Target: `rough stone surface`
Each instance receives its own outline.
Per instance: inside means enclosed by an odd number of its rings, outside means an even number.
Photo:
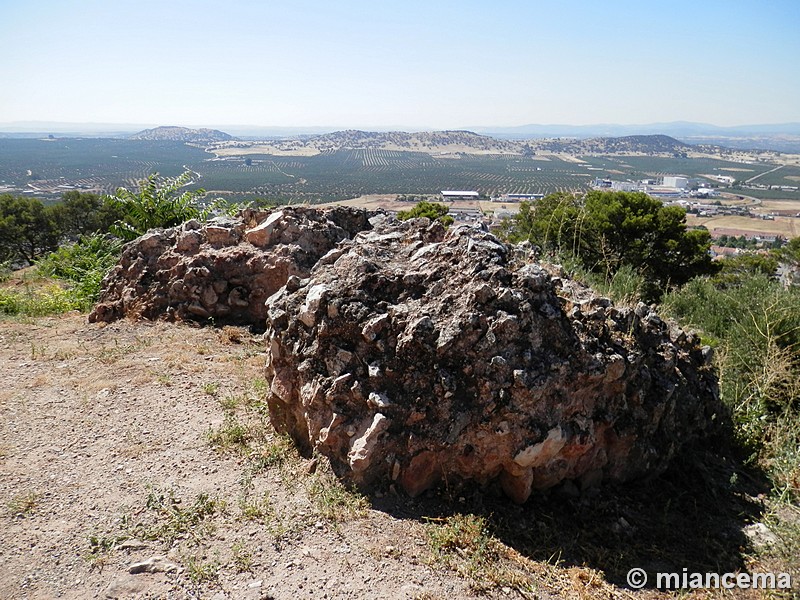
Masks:
[[[206,224],[190,221],[178,227],[150,232],[126,245],[120,262],[104,280],[101,298],[89,317],[90,322],[115,320],[127,315],[152,319],[184,319],[263,326],[266,315],[263,302],[292,276],[305,277],[313,266],[340,242],[370,227],[367,212],[340,207],[320,210],[304,207],[285,207],[270,212],[245,210],[236,218],[217,218]]]
[[[268,398],[273,425],[292,436],[306,452],[315,449],[329,457],[341,476],[363,487],[397,484],[413,497],[445,481],[448,486],[498,484],[513,501],[524,502],[534,490],[548,488],[566,480],[583,489],[605,480],[623,481],[660,472],[684,443],[711,430],[719,404],[716,378],[696,337],[663,320],[648,307],[619,308],[580,285],[545,269],[522,250],[507,246],[490,234],[465,225],[446,230],[424,218],[401,223],[385,218],[341,245],[315,266],[306,279],[294,278],[267,300]]]
[[[128,571],[130,574],[153,573],[172,573],[176,572],[180,569],[179,565],[171,562],[164,556],[152,556],[146,560],[134,563],[128,567]]]

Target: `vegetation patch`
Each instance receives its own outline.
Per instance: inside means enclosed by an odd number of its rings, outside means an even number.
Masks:
[[[35,289],[27,286],[21,290],[11,289],[0,289],[0,314],[11,316],[18,316],[36,317],[53,315],[79,309],[82,305],[81,301],[76,299],[70,291],[54,283]]]
[[[334,523],[365,517],[370,506],[369,500],[357,490],[349,487],[336,478],[325,460],[322,462],[324,466],[320,466],[317,471],[308,481],[306,487],[309,498],[319,514],[328,521]]]
[[[535,598],[535,585],[529,573],[519,566],[512,563],[525,560],[489,534],[486,520],[482,517],[470,514],[456,514],[442,519],[430,519],[426,529],[427,541],[432,554],[432,563],[444,566],[471,580],[471,587],[477,592],[487,592],[497,588],[512,588],[524,598]]]
[[[214,529],[209,519],[226,510],[226,503],[212,497],[204,492],[197,495],[193,502],[185,504],[182,499],[176,496],[174,490],[153,488],[149,494],[145,506],[148,512],[145,521],[134,524],[130,530],[131,536],[140,539],[158,541],[170,546],[177,538],[188,536],[196,541],[212,533]]]
[[[43,275],[63,280],[69,283],[68,293],[77,309],[87,312],[99,298],[101,281],[118,260],[123,245],[120,241],[101,234],[94,234],[82,238],[73,244],[64,245],[38,262],[38,271]]]
[[[455,221],[452,216],[448,215],[449,209],[446,205],[440,203],[424,201],[419,201],[412,209],[397,212],[397,217],[401,220],[407,220],[413,218],[428,218],[432,220],[438,220],[446,226],[451,224]]]
[[[217,581],[219,576],[220,564],[217,560],[207,561],[204,558],[191,555],[183,557],[183,562],[186,570],[186,574],[190,581],[196,585]]]
[[[708,253],[711,243],[710,235],[704,230],[687,230],[685,211],[678,207],[668,207],[643,193],[590,191],[582,197],[566,194],[552,194],[533,204],[523,202],[517,215],[505,222],[502,234],[511,242],[530,241],[555,261],[567,258],[610,283],[623,267],[629,267],[625,278],[633,283],[631,276],[638,275],[641,296],[647,301],[657,300],[665,292],[698,276],[715,273],[718,269]]]
[[[39,506],[40,494],[33,492],[26,492],[14,496],[7,504],[7,508],[12,517],[27,517],[32,516]]]

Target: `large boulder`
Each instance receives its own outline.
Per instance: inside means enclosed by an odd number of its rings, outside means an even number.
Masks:
[[[623,481],[660,472],[685,442],[709,432],[719,407],[717,381],[697,337],[660,318],[644,305],[620,309],[576,283],[556,276],[526,253],[475,227],[459,226],[448,229],[422,218],[401,223],[389,220],[344,242],[318,262],[307,278],[290,277],[286,284],[267,300],[268,402],[274,427],[290,434],[305,452],[316,450],[328,457],[341,477],[365,488],[396,483],[412,497],[440,483],[486,485],[497,482],[511,499],[523,503],[532,492],[571,479],[584,488],[604,480]]]
[[[246,210],[234,218],[221,217],[204,224],[192,220],[178,227],[150,232],[126,245],[119,263],[103,281],[101,298],[89,317],[90,321],[111,321],[128,315],[153,319],[184,319],[254,325],[262,328],[266,317],[264,302],[292,276],[306,276],[319,259],[334,248],[342,240],[353,237],[357,232],[370,228],[369,214],[362,210],[344,208],[316,209],[305,207],[284,207],[271,211]]]

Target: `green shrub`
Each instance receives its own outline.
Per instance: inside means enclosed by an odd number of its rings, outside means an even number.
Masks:
[[[13,271],[11,267],[10,262],[0,262],[0,283],[8,281],[12,275]]]
[[[756,273],[745,274],[739,273],[735,281],[727,277],[722,281],[705,278],[693,280],[681,289],[665,296],[662,308],[683,323],[701,329],[706,338],[716,346],[722,400],[730,407],[735,423],[735,432],[741,443],[752,453],[752,457],[768,471],[776,488],[784,487],[781,494],[800,499],[800,453],[787,451],[798,441],[800,424],[800,288],[784,289],[767,275]]]
[[[446,226],[448,226],[454,222],[453,217],[448,215],[449,209],[446,205],[440,203],[424,201],[420,201],[412,208],[406,211],[398,211],[397,218],[401,220],[407,220],[413,218],[420,218],[424,217],[433,220],[438,220]]]
[[[102,280],[112,266],[116,264],[121,251],[121,242],[99,234],[83,237],[76,243],[63,246],[37,263],[38,271],[44,275],[64,280],[70,283],[69,291],[79,309],[86,310],[98,299]]]
[[[585,268],[577,257],[567,255],[557,259],[570,277],[594,289],[597,293],[609,297],[618,305],[633,305],[641,300],[646,284],[645,277],[630,265],[623,265],[607,279],[605,275],[594,272]]]
[[[21,290],[11,289],[0,289],[0,314],[11,315],[21,315],[34,317],[58,314],[82,308],[80,304],[69,290],[55,284],[36,289],[27,286]]]
[[[527,240],[539,246],[544,253],[558,256],[566,254],[575,256],[584,269],[602,276],[608,283],[625,265],[633,269],[628,273],[642,275],[643,283],[637,291],[648,301],[657,300],[665,291],[685,283],[696,276],[715,273],[719,267],[709,257],[710,237],[707,231],[687,230],[685,212],[677,207],[669,207],[642,193],[593,191],[579,197],[566,193],[551,194],[533,204],[521,203],[519,213],[503,225],[500,234],[513,242]]]
[[[124,188],[119,188],[114,196],[107,197],[106,201],[124,216],[110,228],[113,234],[125,240],[132,240],[152,229],[172,227],[194,218],[205,219],[210,210],[201,205],[198,199],[206,193],[203,189],[179,191],[191,183],[194,173],[187,171],[176,178],[162,178],[156,172],[141,182],[139,192],[132,192]]]

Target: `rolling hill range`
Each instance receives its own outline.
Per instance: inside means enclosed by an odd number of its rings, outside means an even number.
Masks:
[[[522,146],[517,142],[502,140],[468,131],[442,131],[409,133],[403,132],[370,132],[355,130],[346,130],[312,137],[307,142],[321,149],[373,149],[442,152],[456,152],[461,151],[475,153],[517,154],[521,152]]]
[[[716,152],[721,149],[710,147],[697,148],[665,135],[639,135],[620,137],[602,137],[586,139],[555,139],[522,141],[504,140],[468,131],[400,132],[371,132],[356,130],[344,130],[320,135],[289,138],[260,142],[226,141],[214,144],[209,148],[219,156],[251,155],[255,154],[312,156],[316,154],[341,150],[381,150],[407,152],[422,152],[433,155],[462,154],[485,155],[511,155],[530,156],[537,152],[552,152],[577,155],[588,154],[635,154],[673,156],[681,156],[690,151]]]
[[[166,126],[144,130],[132,135],[129,139],[135,140],[158,141],[174,141],[192,143],[211,143],[236,140],[233,136],[218,130],[202,128],[198,129],[193,129],[181,127]]]
[[[443,189],[469,189],[485,195],[585,190],[596,177],[633,180],[679,174],[690,177],[702,177],[712,185],[723,174],[769,186],[785,186],[788,190],[748,190],[759,197],[794,199],[800,166],[785,156],[743,154],[712,146],[692,146],[665,135],[629,136],[614,138],[530,140],[526,141],[501,140],[467,131],[403,132],[372,132],[353,130],[268,141],[236,140],[224,132],[165,127],[144,131],[134,138],[74,138],[0,139],[0,193],[26,193],[53,201],[69,190],[112,194],[118,186],[132,187],[153,172],[172,177],[188,169],[197,174],[196,185],[214,194],[241,201],[261,198],[282,202],[325,202],[374,194],[434,194]]]

